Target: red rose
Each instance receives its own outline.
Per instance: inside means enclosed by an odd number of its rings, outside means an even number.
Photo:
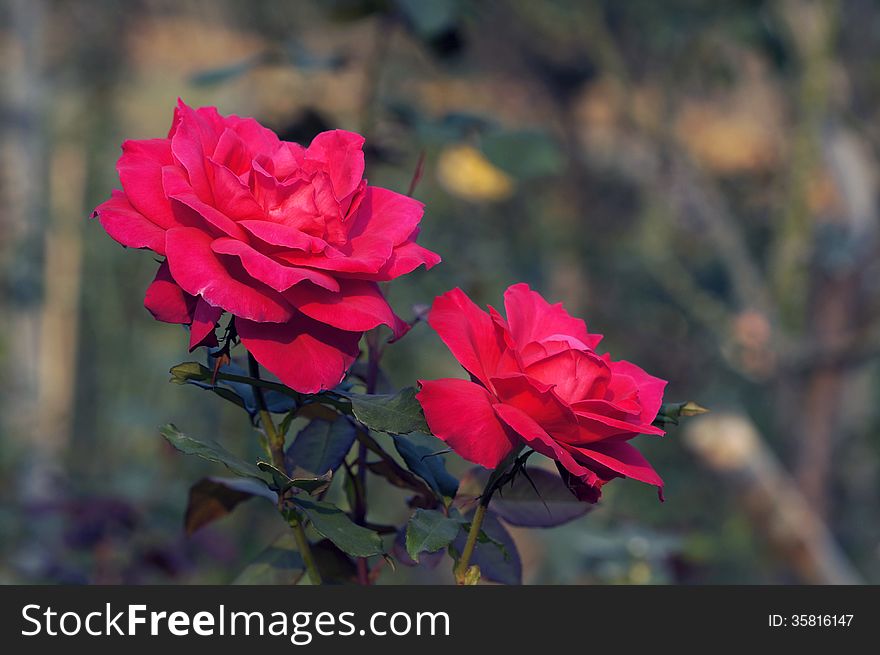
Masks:
[[[651,425],[660,407],[666,382],[625,361],[615,361],[594,351],[602,336],[588,333],[584,322],[569,315],[560,304],[551,305],[525,284],[516,284],[505,292],[506,321],[492,306],[487,313],[478,307],[458,288],[435,299],[428,321],[474,381],[447,379],[420,382],[421,389],[417,396],[432,431],[465,459],[493,469],[515,448],[524,444],[554,460],[574,493],[581,499],[596,502],[602,485],[615,477],[628,477],[658,486],[662,492],[662,479],[628,440],[640,434],[664,435],[663,431]]]
[[[256,359],[289,386],[306,394],[337,385],[357,355],[361,333],[385,323],[399,336],[408,328],[391,310],[376,282],[391,280],[424,264],[429,269],[441,259],[415,243],[424,206],[409,197],[365,183],[364,173],[363,136],[337,129],[317,135],[308,148],[284,141],[252,119],[220,115],[215,108],[192,109],[179,100],[168,138],[125,142],[117,166],[123,188],[94,210],[106,232],[124,246],[149,249],[166,258],[147,292],[144,304],[157,320],[191,325],[190,347],[217,344],[214,329],[223,311],[233,315],[240,340]]]

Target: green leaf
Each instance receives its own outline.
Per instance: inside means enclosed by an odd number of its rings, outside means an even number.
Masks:
[[[324,539],[311,545],[311,551],[324,584],[342,584],[355,582],[357,575],[357,570],[354,561],[337,547],[328,539]]]
[[[416,492],[419,498],[417,505],[428,507],[433,507],[439,504],[430,488],[419,478],[390,459],[367,463],[368,469],[374,474],[384,478],[394,486]]]
[[[239,504],[254,497],[263,497],[276,505],[278,495],[268,489],[264,482],[248,478],[232,478],[210,477],[199,481],[190,488],[184,523],[186,533],[190,535],[202,527],[231,513]]]
[[[317,494],[325,490],[330,484],[332,476],[330,471],[321,476],[304,478],[292,478],[268,462],[260,461],[257,465],[261,471],[269,473],[272,477],[275,488],[282,493],[293,487],[304,490],[311,494]]]
[[[170,370],[172,383],[179,384],[185,384],[191,381],[207,383],[211,381],[214,374],[211,370],[197,362],[185,362],[174,366]],[[279,383],[228,373],[218,372],[215,381],[221,381],[235,382],[274,391],[293,398],[299,402],[303,401],[303,395]],[[327,402],[332,402],[332,398],[325,394],[317,394],[313,396]]]
[[[280,537],[256,557],[235,579],[232,584],[241,585],[285,585],[296,584],[305,574],[304,566],[297,548],[293,535],[288,531]]]
[[[563,168],[564,160],[559,146],[555,140],[545,133],[534,131],[522,131],[520,132],[497,132],[486,134],[481,143],[483,153],[490,162],[502,170],[520,179],[526,179],[542,177],[558,174]]]
[[[678,403],[667,403],[662,405],[652,424],[662,427],[667,424],[678,425],[680,417],[690,417],[700,415],[711,411],[692,401]]]
[[[418,509],[409,520],[406,533],[406,549],[408,554],[413,561],[418,562],[420,553],[425,552],[431,553],[447,547],[457,536],[461,527],[460,522],[445,515],[441,512],[434,510]]]
[[[252,477],[260,480],[264,479],[259,468],[254,465],[242,460],[228,451],[221,445],[209,439],[199,440],[181,433],[173,424],[167,424],[160,428],[160,433],[170,444],[182,453],[195,455],[207,460],[223,464],[231,471],[237,475],[244,477]]]
[[[206,381],[210,381],[212,373],[211,370],[197,362],[184,362],[172,367],[169,371],[172,377],[170,381],[176,384],[186,384],[189,380]]]
[[[421,478],[440,496],[453,499],[457,493],[459,481],[446,470],[443,458],[438,452],[445,450],[445,444],[434,437],[418,433],[413,433],[405,436],[394,435],[393,438],[396,449],[410,470]]]
[[[347,514],[333,504],[298,495],[291,498],[291,502],[308,517],[316,531],[331,541],[344,552],[355,557],[366,557],[379,554],[384,552],[381,539],[377,533],[357,525],[351,521]]]
[[[285,458],[288,469],[292,471],[298,468],[320,475],[338,469],[356,439],[356,429],[351,420],[345,417],[338,417],[333,422],[320,419],[313,420],[301,430],[287,450]]]
[[[407,387],[395,394],[369,394],[341,393],[340,395],[350,400],[354,416],[362,423],[372,430],[394,434],[404,434],[412,432],[430,433],[421,407],[415,397],[417,390],[411,387]]]

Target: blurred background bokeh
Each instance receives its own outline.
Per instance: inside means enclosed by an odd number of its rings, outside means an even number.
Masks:
[[[176,99],[258,119],[289,140],[306,142],[321,129],[341,127],[367,135],[369,182],[406,192],[422,152],[425,172],[414,195],[428,205],[420,242],[445,258],[429,275],[422,270],[391,285],[391,302],[404,317],[455,285],[479,302],[498,305],[506,285],[524,280],[607,336],[602,347],[668,380],[668,400],[696,400],[714,411],[660,438],[638,438],[638,444],[667,482],[665,503],[659,504],[653,487],[616,480],[593,513],[560,529],[515,531],[526,583],[880,583],[880,280],[878,190],[880,132],[880,4],[871,0],[703,1],[453,0],[168,0],[94,1],[4,0],[0,5],[2,60],[0,222],[0,582],[229,582],[283,528],[271,507],[252,503],[188,538],[181,522],[189,485],[217,469],[174,452],[156,432],[167,421],[242,453],[257,452],[248,417],[209,393],[167,383],[169,366],[190,359],[180,327],[153,322],[141,301],[156,266],[150,253],[122,250],[87,216],[118,184],[114,166],[122,139],[165,136]],[[419,325],[387,355],[388,376],[395,386],[462,372],[426,325]],[[402,521],[407,510],[400,494],[371,502],[378,518]],[[383,583],[449,579],[401,567],[383,574]],[[450,455],[449,467],[461,473],[467,465]]]

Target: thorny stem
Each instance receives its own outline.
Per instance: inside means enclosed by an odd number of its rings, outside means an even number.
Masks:
[[[253,389],[261,423],[266,434],[274,466],[282,472],[286,472],[284,457],[284,435],[278,431],[267,408],[262,389],[258,386],[254,386]],[[294,533],[294,538],[310,580],[315,585],[320,585],[322,580],[302,524],[295,514],[294,518],[289,518],[289,523]],[[248,364],[250,376],[256,380],[260,380],[260,368],[258,363],[251,353],[248,353]],[[283,494],[279,492],[279,510],[283,505]]]
[[[470,562],[478,540],[487,508],[495,491],[512,478],[533,451],[529,451],[525,456],[519,456],[521,449],[517,449],[509,454],[507,458],[493,471],[479,499],[479,503],[471,523],[464,549],[454,569],[454,573],[457,584],[465,584]]]

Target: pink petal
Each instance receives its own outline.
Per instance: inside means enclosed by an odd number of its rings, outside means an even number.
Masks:
[[[293,175],[297,175],[304,174],[302,168],[306,153],[306,149],[297,143],[289,141],[281,141],[272,156],[272,163],[271,161],[272,172],[279,180],[283,180]]]
[[[411,272],[423,264],[426,269],[430,269],[442,260],[439,255],[418,245],[412,240],[394,248],[389,259],[376,275],[370,278],[376,281],[389,281]]]
[[[237,318],[236,328],[243,344],[259,363],[274,374],[287,386],[301,393],[314,393],[337,386],[359,353],[358,344],[361,336],[360,332],[346,332],[312,320],[297,312],[289,322],[283,324],[257,323]]]
[[[493,398],[485,388],[469,381],[457,379],[441,379],[432,381],[419,381],[421,389],[416,396],[424,411],[427,423],[433,434],[445,442],[463,458],[491,469],[495,468],[517,445],[517,441],[498,419],[492,406]]]
[[[161,255],[165,255],[165,230],[151,222],[132,206],[122,191],[114,189],[110,199],[99,205],[93,212],[93,217],[97,217],[105,231],[116,241],[126,247],[139,248],[147,248]]]
[[[617,362],[609,362],[613,375],[625,375],[633,379],[638,388],[638,397],[643,410],[639,418],[642,423],[649,424],[655,419],[662,404],[664,391],[667,381],[650,375],[636,365],[622,360]]]
[[[163,261],[160,266],[153,281],[146,291],[144,305],[156,320],[169,323],[188,324],[192,322],[196,302],[196,298],[184,292],[174,280],[171,275],[167,261]]]
[[[227,168],[238,173],[242,173],[249,168],[253,158],[246,144],[236,132],[230,128],[226,128],[221,134],[214,150],[210,155],[208,159],[225,168]]]
[[[601,339],[601,335],[589,334],[583,320],[572,317],[566,312],[561,303],[551,305],[539,294],[531,290],[527,284],[521,283],[509,287],[504,295],[507,318],[514,341],[521,352],[531,343],[556,342],[567,343],[570,348],[584,348],[594,349]],[[526,365],[532,362],[524,361]]]
[[[295,265],[300,265],[343,273],[357,274],[361,277],[372,279],[386,263],[391,256],[393,248],[388,240],[371,236],[359,237],[352,242],[343,246],[344,251],[333,246],[327,246],[321,254],[313,254],[294,252],[279,254],[279,257]]]
[[[586,457],[623,476],[663,488],[664,483],[652,466],[636,448],[624,441],[602,441],[579,448],[569,447],[577,456]]]
[[[207,156],[213,154],[219,138],[218,127],[213,118],[217,111],[212,108],[201,108],[197,112],[179,100],[176,115],[176,125],[171,141],[171,146],[174,157],[187,172],[189,181],[197,197],[205,202],[212,202],[213,195],[205,163]]]
[[[632,418],[637,418],[641,412],[641,407],[635,398],[631,398],[620,402],[601,399],[593,399],[578,401],[572,404],[572,408],[576,413],[605,415],[624,420]]]
[[[296,228],[264,220],[243,220],[237,223],[251,234],[267,244],[297,250],[301,250],[307,253],[320,253],[327,247],[327,243],[322,239],[305,233]],[[290,257],[292,263],[299,265],[309,265],[312,260],[318,261],[320,258],[309,255],[298,258],[294,256]]]
[[[397,318],[376,284],[368,281],[342,278],[338,280],[341,289],[336,293],[309,283],[296,286],[285,293],[285,298],[302,313],[316,320],[342,330],[363,332],[383,324],[393,328],[399,323]]]
[[[352,223],[348,235],[354,246],[354,240],[361,236],[371,235],[387,240],[393,245],[400,245],[409,240],[424,214],[424,204],[409,197],[380,187],[367,186],[356,214],[349,219]]]
[[[238,257],[248,274],[255,279],[260,281],[279,292],[284,292],[302,281],[307,280],[325,289],[335,292],[340,290],[339,282],[331,276],[323,272],[299,267],[286,266],[261,253],[245,243],[231,238],[220,238],[212,242],[211,247],[215,253]]]
[[[170,196],[172,209],[177,220],[184,226],[201,228],[217,236],[226,235],[241,240],[247,240],[247,233],[227,216],[208,204],[203,203],[194,193],[182,193]]]
[[[318,134],[311,143],[305,153],[306,159],[312,160],[323,163],[326,170],[330,176],[336,198],[341,200],[356,189],[363,177],[364,167],[364,156],[362,151],[364,140],[362,136],[355,133],[342,130],[333,130]]]
[[[242,267],[238,269],[230,263],[224,264],[211,249],[211,237],[196,228],[176,228],[167,232],[167,255],[172,276],[183,289],[194,296],[202,296],[208,303],[231,313],[235,316],[260,322],[285,323],[293,317],[293,309],[277,292],[249,277]]]
[[[522,438],[525,443],[538,452],[558,462],[572,474],[579,478],[586,484],[593,486],[599,482],[599,478],[593,471],[576,461],[568,451],[548,434],[538,423],[527,414],[518,408],[505,404],[498,404],[493,408],[500,419]]]
[[[548,384],[555,385],[557,394],[564,400],[569,403],[588,398],[603,398],[612,375],[608,365],[594,352],[569,349],[539,360],[526,367],[525,371],[528,375]]]
[[[203,298],[199,298],[195,310],[191,327],[189,349],[191,351],[200,346],[214,347],[218,345],[217,339],[215,333],[216,324],[222,313],[222,309],[210,305]]]
[[[210,160],[208,163],[213,175],[215,206],[223,214],[236,221],[253,219],[262,220],[266,218],[265,212],[253,196],[248,186],[238,178],[233,171],[225,166]]]
[[[525,413],[555,439],[578,443],[582,437],[577,417],[571,410],[554,392],[552,386],[544,384],[524,374],[513,374],[502,377],[493,377],[490,381],[500,401],[517,408]]]
[[[591,442],[617,436],[635,436],[639,434],[662,435],[666,433],[660,428],[634,420],[616,418],[608,413],[599,411],[595,411],[596,407],[594,401],[583,401],[570,406],[578,417],[578,421],[582,429],[582,436],[583,442]]]
[[[178,226],[163,188],[162,181],[162,167],[173,164],[170,143],[167,139],[152,139],[150,140],[127,140],[122,145],[122,154],[117,163],[117,170],[126,196],[133,207],[155,224],[166,229]]]
[[[280,144],[278,136],[271,130],[263,126],[253,118],[230,115],[224,119],[225,124],[233,129],[249,147],[253,153],[274,153],[278,148]]]
[[[481,310],[461,289],[456,288],[436,298],[430,311],[428,321],[430,325],[438,334],[461,366],[485,385],[490,387],[490,377],[495,374],[505,348],[503,332],[485,311]]]

